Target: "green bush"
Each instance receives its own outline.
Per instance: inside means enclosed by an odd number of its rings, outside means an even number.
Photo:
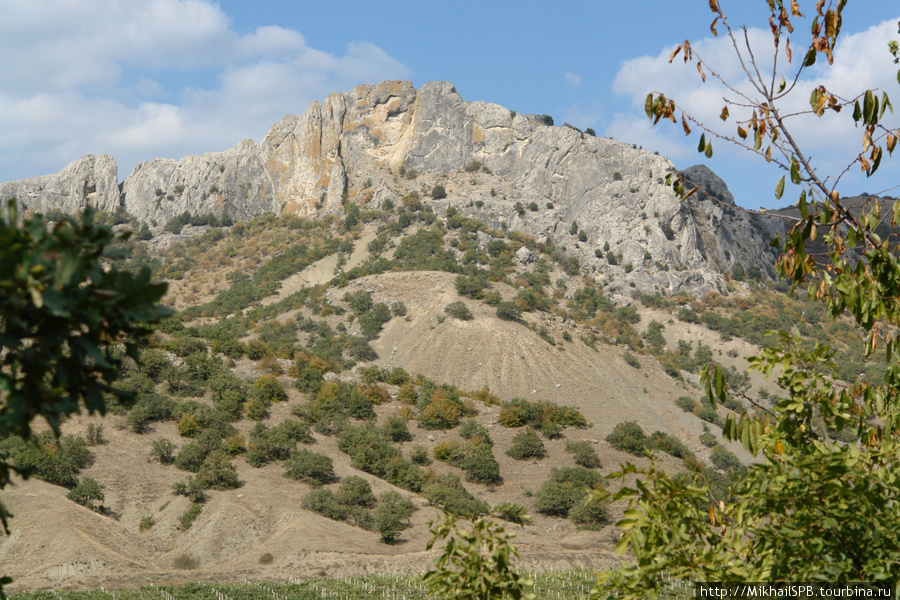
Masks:
[[[376,499],[368,482],[359,476],[348,476],[343,479],[335,496],[336,501],[346,506],[360,506],[370,508],[375,505]]]
[[[410,449],[409,456],[411,462],[418,465],[427,465],[431,462],[428,456],[428,451],[424,446],[417,444]]]
[[[332,520],[343,521],[347,519],[349,515],[349,508],[338,502],[334,494],[331,490],[321,488],[312,490],[302,498],[301,503],[302,508],[315,512]]]
[[[197,484],[204,489],[211,489],[222,490],[233,489],[239,487],[240,483],[237,476],[237,471],[230,458],[224,451],[216,449],[212,451],[205,459],[197,473],[196,478]]]
[[[503,320],[512,321],[518,321],[521,319],[522,313],[521,309],[513,302],[500,302],[497,304],[496,313],[497,317]]]
[[[451,316],[460,320],[469,320],[473,319],[473,315],[465,304],[461,301],[455,301],[444,307],[444,312]]]
[[[742,472],[746,469],[737,456],[721,445],[715,445],[710,454],[710,459],[715,466],[717,468],[728,473]]]
[[[587,468],[601,468],[600,460],[592,444],[585,440],[573,442],[567,440],[565,451],[573,455],[574,462],[578,465]]]
[[[673,436],[659,431],[655,431],[647,439],[647,444],[649,448],[667,453],[678,458],[684,458],[694,455],[680,440]]]
[[[445,511],[460,515],[477,516],[488,514],[489,508],[486,503],[475,498],[464,486],[457,475],[451,474],[436,475],[428,480],[422,488],[422,494],[433,506],[437,506]]]
[[[433,187],[430,194],[433,199],[441,199],[446,198],[447,194],[444,186],[438,184]]]
[[[283,386],[276,376],[272,375],[263,375],[255,380],[252,388],[254,397],[258,399],[267,405],[287,400],[288,396]]]
[[[469,419],[461,422],[459,429],[459,435],[464,439],[477,441],[491,446],[493,443],[489,435],[488,429],[473,419]]]
[[[539,512],[551,516],[568,517],[571,509],[586,499],[589,491],[601,485],[603,479],[600,474],[588,469],[580,467],[569,467],[560,469],[552,468],[550,478],[543,483],[536,495],[535,509]]]
[[[195,520],[200,514],[202,510],[202,504],[195,502],[182,514],[180,521],[180,529],[184,531],[190,528]],[[194,567],[181,567],[184,568],[196,568]]]
[[[542,441],[538,435],[534,430],[528,429],[517,434],[513,439],[511,447],[507,450],[506,454],[518,460],[525,460],[530,458],[543,459],[546,455],[546,450]]]
[[[200,564],[199,559],[191,555],[185,554],[180,554],[173,562],[174,568],[180,570],[193,570],[198,568]]]
[[[597,500],[593,499],[583,502],[571,508],[568,513],[568,518],[582,529],[593,530],[598,530],[610,522],[610,512],[607,503]]]
[[[302,481],[310,485],[317,486],[331,482],[335,478],[332,458],[303,449],[294,449],[289,459],[284,462],[284,476]]]
[[[647,441],[645,434],[639,425],[632,421],[620,423],[616,425],[611,433],[606,437],[606,441],[610,443],[614,448],[639,456],[644,455]]]
[[[104,499],[103,486],[93,479],[86,476],[79,482],[77,486],[68,493],[66,497],[75,502],[92,510],[103,512],[104,510],[102,503]]]

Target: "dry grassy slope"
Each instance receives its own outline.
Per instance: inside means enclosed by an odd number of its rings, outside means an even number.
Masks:
[[[375,534],[301,510],[300,499],[310,488],[282,477],[280,464],[254,470],[242,459],[235,460],[243,487],[234,491],[212,492],[203,512],[187,532],[178,531],[177,523],[189,502],[172,496],[169,487],[187,474],[146,460],[152,441],[165,437],[182,444],[173,423],[163,423],[142,437],[125,430],[122,416],[102,419],[109,444],[92,448],[94,463],[82,473],[106,485],[106,504],[119,520],[97,515],[65,499],[65,490],[37,481],[22,482],[3,492],[3,499],[14,513],[11,538],[0,538],[0,570],[17,578],[12,590],[73,586],[132,585],[178,579],[240,580],[341,573],[421,571],[434,559],[423,551],[428,537],[427,522],[438,514],[422,502],[401,545],[380,545]],[[666,376],[653,359],[641,357],[642,369],[631,368],[623,360],[624,349],[599,343],[595,352],[577,339],[584,331],[571,327],[572,343],[561,340],[564,324],[537,314],[525,316],[547,326],[558,345],[553,347],[524,325],[497,320],[493,307],[465,298],[475,319],[465,322],[444,316],[443,307],[458,299],[451,274],[436,272],[407,272],[366,277],[336,294],[357,289],[371,290],[377,302],[403,301],[409,310],[406,318],[393,318],[375,344],[381,366],[398,366],[471,391],[487,385],[504,400],[514,397],[549,400],[578,407],[593,425],[589,430],[566,430],[567,438],[595,440],[605,473],[631,457],[614,450],[603,439],[617,422],[634,419],[649,432],[658,429],[677,435],[702,457],[707,451],[697,442],[701,421],[677,409],[672,400],[683,394],[699,397],[699,390]],[[611,563],[615,530],[611,526],[600,532],[578,532],[570,522],[536,515],[536,523],[518,534],[524,566],[545,569]],[[574,465],[562,439],[546,442],[550,456],[543,461],[517,462],[504,454],[516,432],[495,425],[499,409],[483,406],[477,420],[489,426],[505,482],[494,489],[469,485],[474,494],[491,504],[519,501],[534,513],[529,491],[536,491],[554,467]],[[652,318],[665,324],[669,344],[675,345],[678,339],[701,340],[724,353],[716,359],[728,364],[727,348],[747,356],[753,349],[739,340],[722,345],[717,335],[703,328],[670,321],[667,312],[641,309],[643,329]],[[369,480],[377,494],[393,486],[350,467],[348,457],[337,450],[335,440],[318,436],[313,450],[333,456],[338,477],[356,474]],[[459,438],[455,432],[429,432],[412,428],[413,442],[431,447],[442,440]],[[200,571],[173,572],[173,559],[184,552],[201,559]],[[270,424],[289,417],[289,404],[273,406]],[[91,417],[70,420],[66,433],[82,433]],[[334,265],[313,265],[307,275],[317,272],[330,278]],[[142,533],[137,530],[142,518],[153,515],[157,525]],[[268,551],[276,558],[271,565],[258,565],[258,557]],[[398,410],[395,402],[378,407],[382,416]],[[435,472],[460,472],[446,465],[434,463]],[[497,286],[507,299],[516,293],[509,286]],[[252,424],[242,420],[237,426],[246,436]],[[352,264],[367,241],[363,239],[350,259]],[[304,399],[290,387],[290,403]],[[674,469],[679,461],[664,459]]]

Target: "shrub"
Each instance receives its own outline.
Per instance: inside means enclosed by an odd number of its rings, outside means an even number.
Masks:
[[[737,456],[721,445],[717,445],[712,448],[710,455],[710,459],[717,469],[727,472],[741,472],[746,469]]]
[[[610,521],[610,512],[607,503],[597,500],[591,499],[575,506],[570,509],[568,515],[570,520],[582,529],[593,530],[598,530]]]
[[[412,440],[412,434],[409,432],[407,419],[399,415],[394,415],[387,418],[386,423],[381,427],[388,438],[394,442],[403,442]]]
[[[517,434],[513,439],[511,447],[507,450],[506,454],[518,460],[525,460],[530,458],[543,459],[546,455],[546,450],[542,441],[535,431],[528,429]]]
[[[451,303],[444,308],[444,312],[453,317],[462,320],[469,320],[473,319],[473,315],[465,304],[461,301],[456,301]]]
[[[647,439],[647,444],[650,448],[664,452],[678,458],[684,458],[694,455],[680,440],[673,436],[659,431],[655,431]]]
[[[488,429],[473,419],[469,419],[462,422],[459,429],[459,434],[463,439],[475,441],[478,443],[483,443],[491,446],[493,443],[489,435]]]
[[[317,486],[331,482],[335,478],[332,458],[303,449],[294,449],[289,459],[284,462],[284,476],[302,481],[310,485]]]
[[[140,520],[139,527],[139,531],[143,532],[144,531],[152,527],[156,524],[155,520],[151,515]]]
[[[369,508],[374,507],[376,499],[368,482],[360,477],[356,476],[348,476],[341,481],[341,484],[335,497],[336,501],[346,506],[359,506]]]
[[[270,564],[274,561],[274,557],[271,553],[267,553],[261,554],[257,562],[262,565],[266,565]]]
[[[382,543],[393,543],[400,532],[406,527],[405,523],[417,508],[413,502],[405,498],[395,491],[388,491],[379,496],[375,520],[375,530],[380,534]]]
[[[602,476],[594,471],[580,467],[569,467],[560,469],[552,468],[550,478],[543,483],[536,495],[535,509],[543,514],[567,518],[571,509],[586,499],[588,491],[601,485]]]
[[[103,426],[92,423],[90,423],[87,428],[86,441],[87,445],[92,446],[97,445],[101,445],[105,443],[103,436]]]
[[[154,459],[164,465],[171,464],[175,459],[176,446],[168,439],[161,439],[153,442],[150,454],[152,459]]]
[[[501,302],[497,304],[496,313],[497,317],[503,320],[512,321],[518,321],[521,319],[522,311],[514,302]]]
[[[483,484],[493,484],[498,483],[502,480],[500,472],[500,468],[491,451],[489,446],[480,444],[473,448],[462,461],[460,466],[465,472],[467,481]]]
[[[681,396],[675,400],[675,404],[685,412],[693,412],[699,408],[699,404],[691,398],[686,396]]]
[[[102,502],[104,499],[103,486],[93,479],[86,476],[79,482],[77,486],[68,493],[66,497],[75,502],[92,510],[103,512]]]
[[[199,486],[205,489],[227,490],[239,487],[240,483],[238,480],[236,468],[232,463],[229,456],[223,450],[213,450],[206,458],[197,473],[196,480]]]
[[[195,437],[200,431],[200,425],[195,415],[186,413],[182,415],[182,417],[178,424],[178,432],[182,437],[191,438]]]
[[[459,422],[461,411],[461,405],[438,392],[436,392],[432,400],[425,408],[422,412],[419,424],[423,429],[451,429],[457,426]]]
[[[189,529],[200,514],[202,510],[202,504],[195,502],[182,514],[180,521],[180,529],[185,530]],[[197,568],[195,567],[183,567],[186,568]]]
[[[641,368],[641,365],[637,358],[630,352],[626,352],[623,356],[624,362],[628,365],[634,368],[639,369]]]
[[[349,515],[349,508],[339,503],[335,497],[334,493],[330,490],[322,488],[313,490],[303,497],[301,504],[302,508],[315,512],[332,520],[343,521],[347,519]]]
[[[627,422],[622,422],[616,425],[611,433],[606,437],[606,441],[610,443],[616,449],[630,453],[641,457],[645,452],[646,438],[644,433],[640,426],[632,421]]]
[[[253,396],[267,405],[287,400],[288,397],[283,386],[276,376],[272,375],[263,375],[255,380],[253,384]]]
[[[447,195],[445,188],[439,184],[433,187],[430,194],[433,199],[444,199]]]
[[[173,560],[173,564],[174,568],[180,570],[193,570],[198,568],[200,563],[198,558],[188,554],[182,554]]]
[[[475,498],[464,486],[457,475],[451,474],[446,474],[433,477],[426,482],[422,489],[422,495],[434,506],[459,515],[476,516],[488,514],[489,508],[486,503]]]
[[[415,444],[410,450],[409,457],[411,462],[418,465],[427,465],[431,462],[428,456],[428,452],[426,448],[419,444]]]
[[[575,442],[567,441],[565,451],[573,455],[574,462],[578,465],[587,468],[600,468],[601,464],[598,456],[592,444],[585,440]]]

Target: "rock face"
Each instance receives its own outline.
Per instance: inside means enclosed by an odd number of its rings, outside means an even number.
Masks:
[[[268,211],[313,215],[322,212],[342,212],[346,202],[377,207],[387,198],[396,204],[404,194],[440,183],[447,190],[446,198],[427,200],[438,213],[453,207],[463,215],[481,219],[492,227],[519,230],[579,261],[581,268],[627,293],[696,293],[725,286],[721,273],[737,262],[764,267],[772,262],[764,241],[782,231],[778,219],[751,215],[736,207],[724,183],[705,167],[689,168],[684,175],[706,191],[683,203],[664,181],[676,169],[669,160],[623,143],[587,135],[570,126],[550,127],[540,115],[521,115],[495,104],[464,101],[449,82],[431,82],[416,90],[410,82],[395,81],[359,87],[312,104],[302,116],[289,115],[273,126],[260,144],[247,140],[224,152],[140,163],[125,180],[120,194],[115,182],[115,165],[109,157],[84,157],[57,175],[6,184],[0,190],[7,197],[12,189],[28,207],[74,211],[88,201],[107,211],[122,207],[157,233],[171,218],[184,212],[246,219]],[[111,171],[97,166],[111,163]]]
[[[119,204],[119,194],[116,163],[113,157],[106,155],[87,155],[70,164],[57,174],[48,175],[0,184],[0,199],[5,200],[13,197],[17,198],[19,210],[47,213],[54,209],[71,214],[79,212],[87,205],[93,205],[97,210],[115,211]]]

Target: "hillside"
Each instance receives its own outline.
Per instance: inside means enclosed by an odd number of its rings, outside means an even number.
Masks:
[[[847,321],[826,322],[822,307],[786,293],[787,286],[770,278],[771,254],[764,242],[783,228],[782,220],[735,208],[724,183],[703,167],[687,169],[684,176],[704,190],[682,204],[658,176],[674,167],[662,157],[483,103],[466,103],[446,84],[428,84],[421,91],[396,81],[333,96],[301,117],[286,117],[259,146],[248,141],[226,153],[139,165],[112,201],[99,173],[116,176],[108,159],[85,160],[58,176],[0,185],[0,195],[17,193],[22,204],[56,219],[87,201],[102,209],[97,220],[134,235],[108,246],[103,261],[124,270],[147,268],[170,285],[165,301],[179,312],[158,325],[143,348],[141,364],[128,364],[116,385],[135,394],[134,405],[111,403],[109,415],[75,417],[63,425],[63,439],[0,440],[0,453],[11,460],[36,465],[37,477],[4,490],[3,500],[14,515],[10,537],[0,538],[0,559],[16,590],[129,586],[175,580],[234,581],[381,572],[422,572],[430,563],[428,523],[446,509],[503,517],[510,504],[520,505],[536,519],[517,534],[522,566],[540,570],[611,565],[622,506],[583,502],[589,488],[619,485],[602,480],[626,460],[645,465],[651,448],[665,468],[706,478],[719,501],[751,457],[737,445],[721,442],[724,415],[756,409],[778,397],[773,384],[745,371],[750,357],[779,327],[837,347],[840,378],[878,377],[885,365],[859,361],[859,334]],[[709,361],[723,366],[736,397],[717,409],[703,401],[698,372]],[[259,203],[234,200],[235,173],[257,173]],[[89,479],[102,485],[103,499],[74,494]],[[163,192],[147,203],[140,195],[155,186]]]
[[[773,257],[766,243],[785,230],[777,217],[747,212],[735,206],[725,185],[712,173],[704,173],[697,182],[711,190],[681,203],[665,180],[676,171],[670,160],[621,142],[595,137],[568,126],[556,127],[546,115],[524,115],[494,104],[464,101],[449,82],[429,82],[417,90],[408,82],[393,81],[359,87],[312,104],[301,116],[289,115],[273,126],[259,144],[247,139],[225,152],[141,162],[121,183],[113,157],[86,155],[57,174],[0,184],[1,198],[18,197],[21,212],[76,212],[86,204],[134,219],[156,235],[177,221],[246,220],[267,212],[305,216],[344,215],[350,205],[373,210],[416,189],[427,195],[438,184],[445,192],[430,204],[440,216],[452,209],[492,227],[520,231],[579,263],[582,270],[604,275],[625,293],[701,294],[711,290],[724,291],[724,274],[738,264],[759,269],[762,276],[772,277]]]

